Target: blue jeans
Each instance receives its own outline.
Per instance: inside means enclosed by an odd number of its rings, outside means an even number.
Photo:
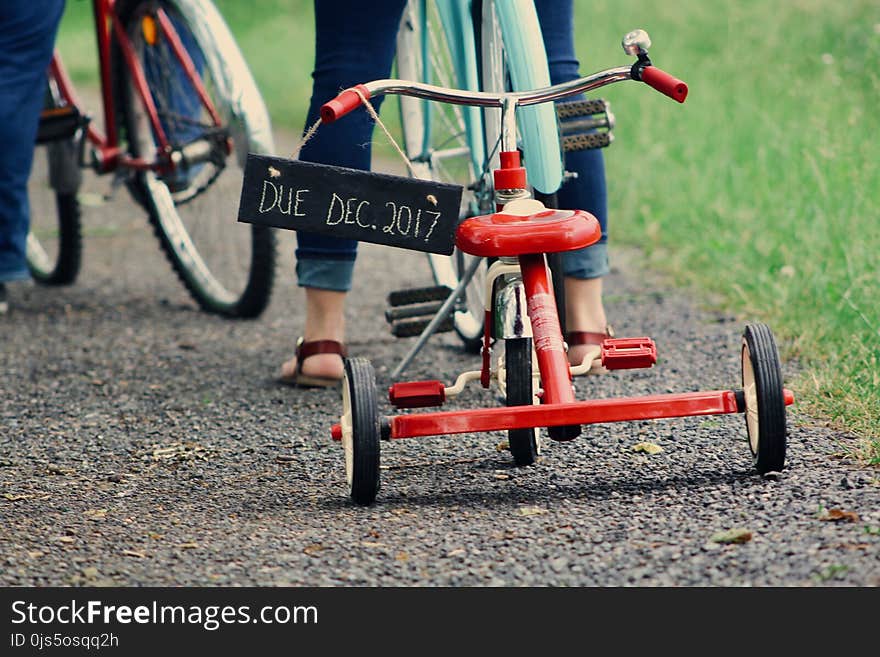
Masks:
[[[30,278],[26,260],[26,240],[29,229],[29,210],[27,184],[32,164],[40,113],[46,86],[46,71],[51,59],[57,30],[64,8],[64,0],[29,0],[25,2],[0,2],[0,283]]]
[[[395,52],[395,38],[406,0],[386,0],[380,3],[368,3],[357,0],[337,0],[333,2],[315,0],[316,62],[313,74],[313,89],[306,125],[311,126],[317,119],[320,106],[344,89],[367,81],[389,77]],[[600,151],[581,151],[566,154],[565,169],[577,173],[577,178],[568,180],[558,192],[559,207],[588,210],[600,220],[603,236],[599,244],[564,254],[563,268],[566,275],[582,278],[595,278],[609,273],[606,245],[607,203],[603,158]],[[350,290],[358,242],[310,233],[297,232],[296,270],[299,286],[340,291]],[[321,127],[305,145],[300,154],[300,160],[366,170],[370,168],[373,123],[366,111],[360,108],[342,121]],[[537,0],[535,3],[545,40],[552,83],[558,83],[579,77],[574,47],[572,0]],[[373,103],[377,110],[381,97]]]

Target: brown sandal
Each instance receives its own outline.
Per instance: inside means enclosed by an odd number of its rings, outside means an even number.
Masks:
[[[609,326],[606,326],[605,332],[571,331],[566,334],[566,341],[569,347],[573,346],[590,345],[601,345],[605,338],[614,337],[613,329]],[[587,374],[603,374],[609,372],[602,364],[601,358],[597,358],[593,362]]]
[[[333,340],[325,340],[305,341],[301,336],[297,342],[295,353],[296,361],[296,366],[293,372],[286,372],[289,361],[282,365],[281,372],[277,380],[280,383],[297,387],[314,388],[330,388],[339,386],[342,379],[333,377],[325,377],[303,374],[302,370],[303,362],[310,357],[319,354],[336,354],[344,359],[347,355],[347,350],[344,344]]]

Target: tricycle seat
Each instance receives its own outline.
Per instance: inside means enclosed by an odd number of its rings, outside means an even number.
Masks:
[[[580,210],[562,210],[546,208],[541,202],[534,199],[520,199],[507,203],[500,212],[468,218],[457,227],[455,243],[460,250],[471,255],[487,257],[514,256],[537,253],[549,253],[576,250],[597,242],[601,237],[601,230],[598,220],[590,213]]]

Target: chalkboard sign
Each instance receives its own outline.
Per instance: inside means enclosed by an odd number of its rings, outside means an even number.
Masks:
[[[408,249],[448,255],[453,252],[454,234],[459,218],[462,190],[460,186],[254,154],[249,154],[246,162],[238,218],[242,222],[328,235]]]

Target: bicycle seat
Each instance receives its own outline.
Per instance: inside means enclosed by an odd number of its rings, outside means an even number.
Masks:
[[[540,201],[533,199],[519,199],[507,203],[500,212],[465,219],[457,228],[455,242],[459,250],[472,255],[486,257],[515,256],[534,253],[549,253],[574,250],[596,243],[601,237],[601,230],[598,220],[590,213],[580,210],[566,210],[548,209]]]

